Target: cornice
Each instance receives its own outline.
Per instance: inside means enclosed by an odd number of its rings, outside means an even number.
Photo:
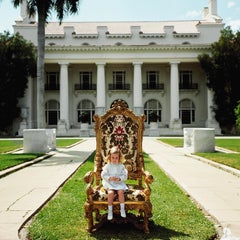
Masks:
[[[117,46],[116,45],[110,46],[60,46],[56,45],[50,46],[46,46],[45,49],[48,52],[60,52],[58,51],[67,52],[121,52],[128,51],[126,52],[133,51],[178,51],[205,50],[209,50],[211,49],[211,45],[205,44],[194,45],[188,44],[184,44],[186,45],[150,45],[142,46],[144,45],[134,46],[127,46],[123,45]]]
[[[64,33],[62,34],[45,34],[45,38],[48,39],[61,39],[65,38],[65,34]]]
[[[109,38],[131,38],[132,36],[132,34],[130,33],[119,33],[115,34],[107,32],[106,33],[106,37]]]
[[[72,34],[73,38],[82,39],[86,38],[89,39],[94,39],[98,38],[99,34],[76,34],[74,31]]]
[[[147,33],[139,32],[140,39],[141,38],[165,38],[166,37],[166,33]]]

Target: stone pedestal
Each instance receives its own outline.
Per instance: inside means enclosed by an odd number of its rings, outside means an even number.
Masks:
[[[20,121],[20,124],[18,132],[18,136],[23,136],[23,130],[28,128],[27,123],[26,121],[22,121],[21,123]]]
[[[171,121],[170,121],[169,125],[170,129],[181,129],[182,128],[182,124],[181,119],[175,119]]]
[[[192,153],[201,152],[214,152],[215,150],[215,129],[213,128],[185,128],[183,129],[184,133],[184,148],[190,152]]]
[[[89,137],[90,136],[89,131],[89,124],[87,123],[81,123],[80,128],[80,137]]]
[[[59,120],[58,122],[57,131],[58,129],[58,134],[61,135],[66,135],[67,131],[67,125],[65,120]]]
[[[160,135],[159,128],[158,127],[158,123],[156,122],[150,122],[149,132],[149,136],[151,136],[156,137]]]
[[[23,135],[24,139],[23,146],[24,153],[46,153],[52,150],[55,150],[56,148],[56,129],[26,129],[24,130],[23,131]]]

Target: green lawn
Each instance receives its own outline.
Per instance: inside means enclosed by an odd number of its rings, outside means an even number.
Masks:
[[[4,153],[15,150],[19,148],[22,148],[23,146],[23,140],[0,140],[0,153]]]
[[[6,169],[20,164],[26,162],[30,161],[36,158],[41,156],[43,154],[0,154],[0,171]]]
[[[214,224],[207,219],[204,215],[181,189],[162,172],[155,162],[154,162],[145,154],[145,164],[146,170],[150,171],[154,177],[154,181],[152,185],[152,190],[151,201],[153,204],[153,216],[150,225],[150,234],[146,235],[141,231],[137,230],[131,225],[121,225],[107,224],[102,227],[99,231],[92,233],[87,232],[87,220],[84,216],[84,204],[86,197],[85,189],[86,185],[83,180],[85,173],[93,169],[93,156],[84,164],[63,187],[56,197],[53,198],[33,220],[29,228],[31,240],[41,239],[48,240],[60,240],[101,239],[121,239],[125,240],[142,239],[159,239],[172,240],[176,239],[197,240],[205,240],[212,239],[216,234]]]
[[[23,140],[0,140],[0,171],[11,167],[15,166],[24,162],[30,161],[38,157],[44,155],[42,154],[35,153],[29,154],[22,153],[20,154],[6,153],[23,147]],[[80,139],[57,139],[56,143],[57,147],[66,147],[76,143],[80,141]]]
[[[215,145],[219,147],[224,148],[238,152],[239,153],[227,153],[217,152],[217,151],[213,153],[194,153],[194,155],[200,156],[211,160],[237,169],[240,170],[240,139],[232,139],[228,138],[230,139],[215,139]],[[169,144],[175,147],[183,147],[183,138],[159,138],[159,140],[167,144]]]

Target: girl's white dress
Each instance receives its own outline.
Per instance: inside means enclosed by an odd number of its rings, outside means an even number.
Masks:
[[[121,163],[117,164],[107,163],[103,168],[101,174],[103,187],[106,189],[121,190],[126,190],[127,188],[127,186],[124,181],[126,181],[128,176],[128,172],[124,165]],[[110,181],[109,178],[113,176],[121,179],[121,181]]]

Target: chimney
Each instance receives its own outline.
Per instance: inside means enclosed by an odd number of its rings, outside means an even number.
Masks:
[[[210,15],[214,15],[217,16],[218,15],[217,12],[217,0],[209,0],[209,6],[208,4],[209,8],[209,13]]]
[[[23,22],[23,23],[27,23],[27,24],[31,23],[35,23],[36,19],[35,21],[35,16],[33,16],[29,17],[27,10],[27,0],[23,0],[21,4],[20,11],[21,18]]]

